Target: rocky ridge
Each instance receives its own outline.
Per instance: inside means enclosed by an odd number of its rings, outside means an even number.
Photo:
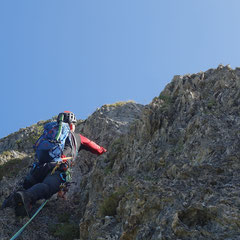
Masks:
[[[87,120],[78,122],[76,130],[108,149],[107,154],[97,157],[87,152],[80,153],[73,170],[73,182],[67,195],[68,200],[57,200],[54,196],[31,226],[22,234],[22,239],[48,239],[115,240],[131,240],[206,239],[240,239],[239,188],[240,178],[238,173],[240,166],[239,155],[240,133],[239,129],[240,125],[240,68],[234,70],[227,66],[220,65],[217,69],[211,69],[205,72],[180,76],[175,76],[158,97],[154,98],[150,104],[145,106],[131,102],[110,105],[106,105],[94,112]],[[44,122],[41,122],[29,128],[20,131],[0,140],[0,178],[2,169],[13,169],[6,166],[12,162],[18,166],[20,171],[2,175],[0,189],[0,201],[10,192],[27,172],[25,166],[33,161],[33,153],[30,146],[33,137],[39,133]],[[8,239],[26,220],[15,219],[12,209],[0,210],[0,239]],[[23,139],[25,144],[19,144]]]

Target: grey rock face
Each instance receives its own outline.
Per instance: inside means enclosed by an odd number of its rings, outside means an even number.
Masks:
[[[88,204],[80,224],[80,239],[97,239],[97,235],[103,238],[107,236],[117,234],[119,239],[238,239],[239,235],[239,195],[238,186],[239,178],[237,173],[239,168],[239,135],[238,130],[240,122],[239,113],[239,71],[221,66],[217,69],[211,69],[204,73],[181,76],[176,76],[171,83],[167,85],[163,92],[144,108],[140,119],[136,120],[126,135],[122,136],[109,146],[109,151],[104,160],[108,165],[104,167],[99,160],[89,179],[94,189],[89,195]],[[118,222],[106,231],[102,218],[109,215],[113,216]]]
[[[240,110],[240,68],[233,70],[229,67],[220,65],[217,69],[211,69],[205,72],[180,76],[175,76],[157,98],[156,96],[149,105],[144,106],[130,102],[123,104],[106,105],[94,112],[87,120],[78,122],[77,131],[108,149],[108,153],[98,157],[87,152],[81,152],[73,168],[73,182],[67,194],[67,201],[58,200],[54,196],[32,226],[23,233],[23,239],[37,239],[41,234],[41,239],[66,239],[66,235],[71,239],[77,238],[84,240],[118,239],[123,240],[213,239],[239,239],[240,233],[240,218],[239,211],[240,203],[239,178]],[[12,139],[19,139],[21,133],[23,138],[30,132],[31,127],[0,140],[0,152],[13,151],[24,158],[29,157],[31,152],[29,147],[18,148]],[[15,220],[11,208],[0,212],[4,220],[0,220],[0,225],[3,230],[0,235],[1,239],[8,238],[23,224]],[[19,179],[27,172],[23,169],[17,173],[17,177],[5,176],[1,179],[0,200],[6,194],[3,185],[13,189]],[[12,155],[8,158],[0,156],[3,166],[11,159]],[[80,233],[74,235],[76,228]],[[63,230],[59,227],[64,225]],[[7,226],[4,221],[8,222]]]
[[[88,152],[81,151],[73,169],[73,183],[69,189],[68,200],[57,200],[54,195],[36,221],[33,228],[29,227],[22,233],[23,239],[39,239],[39,235],[41,239],[73,239],[80,236],[76,236],[75,232],[79,232],[79,223],[88,202],[89,196],[89,189],[91,186],[88,180],[92,173],[92,170],[96,164],[96,160],[102,161],[103,157],[98,157]],[[105,105],[92,114],[87,120],[83,121],[79,120],[77,124],[76,131],[107,148],[114,139],[127,132],[130,125],[135,119],[140,117],[143,107],[142,105],[130,102],[118,103],[109,105]],[[0,141],[0,157],[3,167],[8,167],[11,163],[15,168],[15,159],[23,159],[29,166],[34,160],[32,146],[36,140],[40,132],[43,128],[45,121],[10,135]],[[28,219],[19,220],[15,219],[13,209],[5,209],[0,212],[3,217],[0,221],[0,225],[4,231],[0,233],[0,239],[4,238],[9,239]],[[28,171],[27,166],[22,167],[16,174],[14,171],[14,179],[10,173],[3,176],[0,187],[0,202],[2,203],[5,197],[13,190],[17,188]],[[108,224],[106,221],[106,228],[109,229],[111,225],[111,219]],[[5,224],[6,219],[12,222],[10,225]],[[15,142],[26,143],[19,146]],[[1,168],[0,170],[0,178],[1,176]],[[103,161],[104,166],[106,165]]]

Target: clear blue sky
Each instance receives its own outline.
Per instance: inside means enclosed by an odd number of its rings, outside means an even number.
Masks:
[[[0,124],[0,138],[40,121],[48,119],[62,111],[67,110],[75,112],[77,118],[85,119],[101,106],[119,101],[134,100],[139,103],[147,104],[162,91],[166,84],[170,82],[174,75],[194,73],[216,67],[220,64],[230,64],[232,68],[240,66],[239,58],[240,54],[240,0],[203,0],[199,1],[187,0],[51,0],[0,0],[0,101],[1,105]]]

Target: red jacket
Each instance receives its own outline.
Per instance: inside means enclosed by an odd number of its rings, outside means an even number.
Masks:
[[[83,150],[83,149],[91,152],[98,155],[102,155],[101,154],[106,152],[107,150],[104,148],[98,145],[94,142],[90,140],[82,135],[74,132],[72,138],[72,143],[73,147],[72,149],[70,144],[66,142],[65,145],[63,153],[64,157],[65,156],[73,155],[74,159],[75,157],[79,151]]]

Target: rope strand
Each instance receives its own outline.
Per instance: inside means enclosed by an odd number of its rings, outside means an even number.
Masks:
[[[28,221],[14,236],[9,240],[13,240],[20,236],[20,235],[27,226],[36,216],[38,214],[48,201],[47,199],[43,204],[42,202],[42,204],[35,213]]]

